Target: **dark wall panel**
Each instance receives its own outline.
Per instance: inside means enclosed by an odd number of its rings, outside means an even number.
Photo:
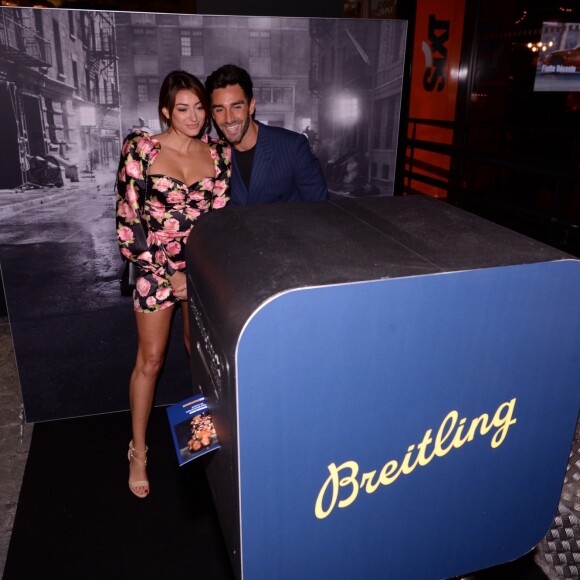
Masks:
[[[304,17],[319,17],[340,18],[343,13],[344,2],[340,0],[318,0],[314,2],[310,0],[294,0],[290,2],[274,2],[270,0],[250,0],[242,2],[238,0],[197,0],[197,12],[201,14],[219,14],[269,16]]]

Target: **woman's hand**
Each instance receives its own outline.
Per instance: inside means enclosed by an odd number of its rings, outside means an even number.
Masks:
[[[186,276],[182,271],[178,271],[169,277],[170,283],[172,287],[174,296],[180,300],[187,300],[187,289]]]

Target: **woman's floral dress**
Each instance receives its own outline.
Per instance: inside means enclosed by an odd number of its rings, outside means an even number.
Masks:
[[[188,185],[175,178],[159,175],[149,174],[148,170],[160,151],[161,144],[146,132],[136,131],[128,135],[122,149],[116,187],[117,205],[116,218],[118,239],[121,253],[125,259],[135,262],[141,269],[133,296],[135,312],[154,312],[171,306],[179,300],[174,297],[169,277],[177,271],[185,269],[184,254],[188,236],[197,218],[203,213],[224,207],[229,200],[228,191],[231,172],[231,152],[229,146],[222,141],[203,136],[202,140],[209,144],[216,174]]]

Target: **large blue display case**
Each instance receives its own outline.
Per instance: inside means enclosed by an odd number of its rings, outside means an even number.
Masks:
[[[208,476],[236,576],[248,580],[347,578],[449,578],[518,558],[543,538],[555,513],[580,405],[580,263],[565,254],[438,201],[418,196],[285,205],[232,207],[204,216],[191,234],[187,255],[190,301],[194,389],[202,388],[211,407],[222,448],[207,459]]]

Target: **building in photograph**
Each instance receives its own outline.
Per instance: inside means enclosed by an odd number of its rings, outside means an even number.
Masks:
[[[117,80],[117,58],[115,40],[114,14],[105,12],[73,11],[20,8],[3,8],[0,13],[0,122],[3,128],[1,152],[5,170],[0,178],[0,189],[62,186],[66,180],[77,181],[84,177],[92,177],[99,168],[110,170],[117,161],[119,142],[119,96]]]
[[[116,13],[118,53],[123,54],[119,69],[123,111],[123,129],[125,133],[136,127],[144,126],[155,131],[159,129],[157,107],[160,82],[167,73],[176,69],[186,70],[203,80],[214,70],[225,63],[234,63],[247,69],[253,78],[257,109],[256,118],[265,123],[285,127],[299,132],[316,127],[318,107],[309,90],[309,71],[303,66],[309,59],[310,41],[309,20],[300,18],[291,19],[160,14],[142,13]]]

